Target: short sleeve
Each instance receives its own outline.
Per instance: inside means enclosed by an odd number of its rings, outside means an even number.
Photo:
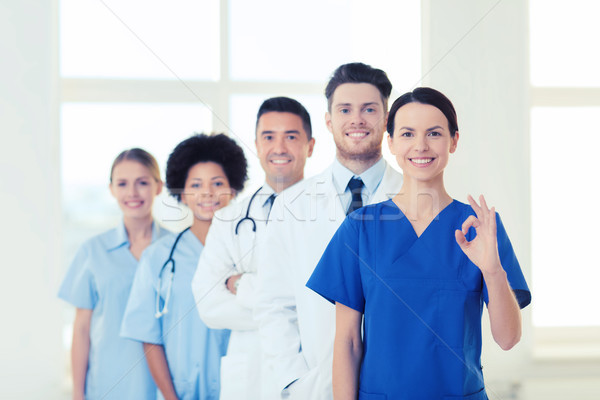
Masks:
[[[77,308],[88,309],[94,309],[98,300],[98,292],[92,267],[93,257],[90,244],[86,242],[78,251],[65,276],[58,293],[58,297],[70,303]]]
[[[498,249],[501,263],[503,268],[506,272],[509,283],[515,295],[520,308],[524,308],[531,303],[531,294],[512,246],[500,217],[496,212],[497,230],[497,237]],[[488,304],[488,294],[487,287],[484,281],[483,290],[483,300]]]
[[[156,309],[156,301],[157,289],[155,285],[158,280],[152,272],[152,260],[163,259],[157,256],[152,248],[157,245],[151,245],[143,254],[140,260],[134,279],[121,326],[120,336],[142,342],[156,344],[163,344],[161,319],[155,317]]]
[[[364,312],[365,301],[360,272],[359,239],[359,231],[355,225],[357,222],[353,219],[346,218],[332,238],[315,269],[306,286],[333,303],[338,302],[362,313]]]

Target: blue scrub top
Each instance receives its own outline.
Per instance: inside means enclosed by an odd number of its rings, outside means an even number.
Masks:
[[[462,251],[456,242],[454,233],[470,215],[476,215],[471,207],[455,200],[437,215],[421,236],[417,236],[411,224],[392,200],[364,207],[349,215],[332,239],[307,284],[312,289],[330,301],[341,303],[364,314],[363,331],[363,357],[360,373],[359,399],[409,399],[414,400],[455,399],[486,400],[481,363],[481,319],[483,303],[487,301],[487,292],[481,272]],[[500,259],[521,309],[530,303],[531,296],[511,244],[500,219],[497,214],[497,234]],[[476,231],[472,227],[467,236],[468,240],[473,240]]]
[[[134,282],[122,325],[121,336],[142,342],[163,345],[170,371],[178,398],[182,400],[193,399],[218,399],[220,390],[220,358],[226,354],[230,331],[209,329],[200,319],[191,288],[191,283],[203,246],[196,236],[188,229],[181,237],[174,252],[175,268],[171,295],[168,305],[168,312],[160,318],[156,319],[156,294],[160,292],[159,307],[163,309],[169,283],[170,268],[162,268],[168,258],[176,238],[176,234],[159,240],[144,252]]]
[[[156,398],[156,388],[145,362],[142,346],[138,343],[121,338],[119,334],[121,323],[138,263],[129,250],[130,245],[125,227],[122,222],[118,227],[92,238],[83,244],[77,253],[60,287],[58,296],[78,308],[93,309],[90,330],[90,345],[85,393],[87,399],[138,399],[143,400]],[[169,232],[153,223],[153,241]]]

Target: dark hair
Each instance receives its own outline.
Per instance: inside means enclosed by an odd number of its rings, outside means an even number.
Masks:
[[[256,122],[256,127],[258,127],[259,120],[262,115],[269,112],[286,112],[294,114],[300,117],[308,140],[312,139],[312,127],[309,113],[301,103],[291,98],[285,97],[273,97],[264,101],[258,110]]]
[[[399,109],[406,104],[414,102],[424,104],[431,105],[437,108],[444,114],[448,121],[448,125],[451,136],[453,138],[458,130],[457,115],[454,107],[451,101],[442,93],[434,89],[427,87],[420,87],[404,94],[394,101],[389,113],[387,124],[387,131],[392,137],[394,131],[396,114]]]
[[[184,187],[190,169],[199,162],[213,162],[219,164],[223,169],[229,182],[230,187],[238,192],[242,190],[247,177],[247,162],[242,148],[232,139],[222,133],[217,135],[196,134],[178,144],[168,158],[166,170],[166,185],[171,195],[181,202],[181,191]]]
[[[328,101],[328,110],[331,111],[331,106],[333,95],[338,86],[347,83],[366,83],[371,84],[379,90],[381,98],[386,110],[390,93],[391,95],[392,85],[386,74],[383,70],[377,69],[363,63],[349,63],[340,66],[335,70],[328,83],[325,90],[325,94]]]
[[[161,182],[160,171],[158,164],[155,158],[148,152],[140,148],[131,148],[120,153],[114,160],[111,168],[110,175],[110,180],[111,184],[114,170],[117,165],[126,160],[130,161],[134,161],[139,163],[149,169],[151,175],[157,182]]]

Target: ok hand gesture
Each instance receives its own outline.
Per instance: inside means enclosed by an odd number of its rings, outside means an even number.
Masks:
[[[497,247],[497,232],[495,207],[489,209],[482,194],[479,198],[480,206],[469,194],[468,201],[475,212],[476,216],[471,215],[462,223],[462,230],[455,230],[455,237],[458,244],[462,250],[475,265],[479,267],[484,277],[502,270]],[[472,241],[468,241],[465,236],[471,227],[476,228],[476,236]]]

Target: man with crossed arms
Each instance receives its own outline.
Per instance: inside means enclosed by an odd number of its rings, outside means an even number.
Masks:
[[[275,196],[285,189],[303,179],[305,160],[312,155],[315,140],[312,136],[310,115],[298,101],[285,97],[267,99],[258,110],[256,129],[256,144],[257,154],[266,176],[264,185],[252,195],[238,203],[232,204],[215,213],[192,285],[199,315],[208,327],[218,329],[228,329],[232,330],[227,355],[221,359],[221,400],[255,400],[273,397],[265,392],[265,386],[261,384],[261,356],[257,322],[252,318],[256,294],[256,275],[257,265],[253,261],[254,247],[260,240],[260,236],[265,228]]]

